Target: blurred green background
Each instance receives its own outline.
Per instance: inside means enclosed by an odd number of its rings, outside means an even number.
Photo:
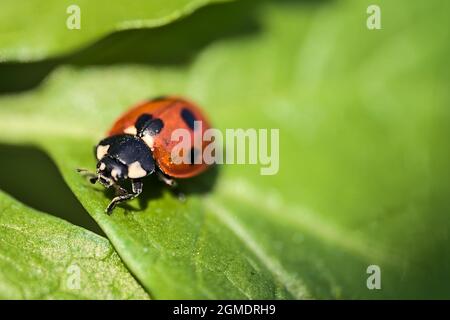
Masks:
[[[206,5],[193,12],[185,10],[162,24],[157,15],[173,17],[184,1],[174,1],[166,8],[148,9],[160,22],[128,30],[107,29],[110,20],[134,17],[141,10],[118,7],[121,15],[111,14],[102,28],[90,28],[90,15],[73,40],[64,28],[56,29],[50,20],[40,32],[46,32],[40,49],[29,39],[32,26],[16,21],[14,2],[0,2],[6,9],[0,18],[0,189],[33,208],[46,212],[109,238],[126,265],[153,298],[450,298],[450,273],[449,230],[450,226],[449,117],[449,1],[358,1],[242,0]],[[93,191],[72,171],[76,166],[94,167],[91,148],[113,120],[128,106],[140,100],[163,94],[180,94],[200,103],[218,128],[280,128],[280,172],[274,176],[259,176],[259,166],[226,166],[180,185],[188,198],[187,204],[177,203],[176,197],[150,181],[146,198],[108,219],[102,212],[109,195]],[[368,290],[366,268],[373,263],[382,269],[382,290]],[[380,5],[382,30],[367,30],[367,6],[374,3]],[[147,258],[138,250],[153,246]],[[207,185],[206,192],[195,192],[199,185]],[[200,251],[200,262],[192,258]]]

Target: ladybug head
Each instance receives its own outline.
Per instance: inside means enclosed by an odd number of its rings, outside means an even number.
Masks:
[[[96,173],[91,173],[85,169],[78,169],[78,171],[90,177],[90,182],[94,184],[98,181],[107,188],[120,184],[119,182],[128,179],[139,179],[151,174],[155,171],[155,165],[151,150],[142,139],[131,135],[117,135],[103,139],[95,148],[95,152],[97,160],[97,166]]]
[[[114,183],[120,180],[126,179],[128,170],[127,166],[116,159],[110,156],[106,156],[98,161],[97,166],[97,171],[96,171],[99,182],[106,187],[110,186]]]
[[[98,145],[94,149],[97,160],[96,172],[94,173],[84,169],[77,169],[77,171],[88,177],[91,183],[94,184],[98,181],[106,188],[115,187],[116,195],[107,207],[106,211],[109,215],[117,203],[132,199],[139,195],[142,191],[143,184],[141,179],[155,172],[155,164],[151,149],[141,137],[126,134],[107,137],[100,141]],[[121,181],[131,179],[132,192],[128,191],[121,186]],[[173,186],[173,181],[163,176],[163,181]]]

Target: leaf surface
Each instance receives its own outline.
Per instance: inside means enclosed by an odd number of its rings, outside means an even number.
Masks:
[[[214,1],[215,0],[140,0],[127,3],[116,1],[99,0],[95,1],[81,0],[75,2],[67,0],[53,0],[47,1],[31,0],[24,2],[9,0],[3,0],[0,15],[0,61],[34,61],[66,54],[73,50],[78,50],[118,30],[149,28],[165,25],[184,16],[189,14],[198,8]]]
[[[27,207],[0,191],[0,299],[149,299],[148,295],[126,269],[107,239],[88,231],[70,224],[65,221],[34,210]]]

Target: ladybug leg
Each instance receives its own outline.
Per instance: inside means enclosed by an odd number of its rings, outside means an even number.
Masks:
[[[128,191],[120,186],[121,185],[115,184],[112,185],[115,190],[116,196],[118,196],[128,194]]]
[[[174,179],[170,178],[164,174],[164,173],[159,170],[157,170],[156,173],[159,180],[163,182],[167,185],[171,187],[176,187],[177,185],[176,181]]]
[[[143,187],[143,185],[142,181],[138,180],[133,180],[132,183],[132,193],[128,193],[125,189],[121,188],[121,189],[125,191],[125,193],[115,197],[107,207],[105,211],[106,211],[107,214],[111,214],[112,211],[118,203],[119,203],[133,199],[139,195],[142,191]]]

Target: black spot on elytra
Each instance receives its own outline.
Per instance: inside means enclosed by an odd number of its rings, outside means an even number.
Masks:
[[[141,134],[148,134],[152,136],[154,136],[160,133],[164,126],[164,124],[162,120],[158,118],[148,121],[143,129],[143,133]]]
[[[140,115],[136,121],[135,126],[137,130],[137,132],[141,132],[144,127],[147,123],[148,122],[152,119],[152,115],[150,114],[142,114],[141,117]]]
[[[181,112],[181,116],[184,121],[188,127],[192,130],[194,130],[194,121],[196,121],[196,119],[194,115],[189,109],[185,108],[183,108]]]

